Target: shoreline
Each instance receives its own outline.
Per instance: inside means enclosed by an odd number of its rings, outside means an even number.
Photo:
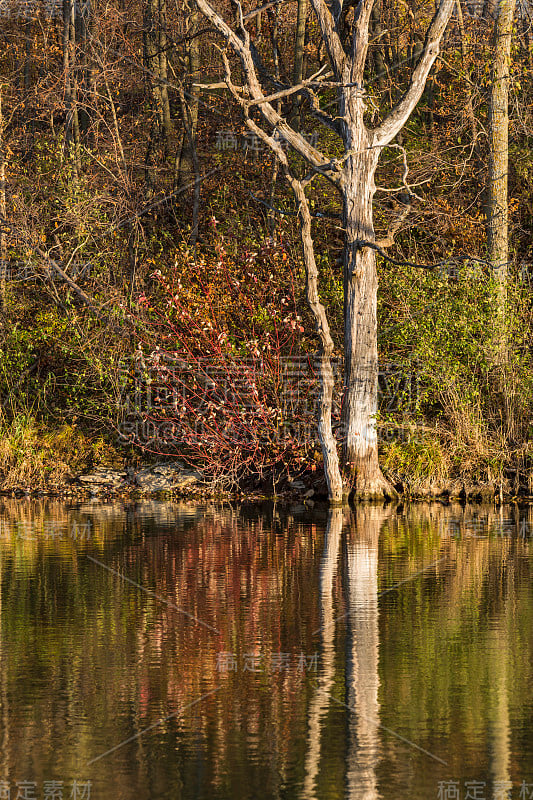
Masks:
[[[71,500],[115,500],[138,501],[146,499],[174,499],[260,502],[271,501],[302,501],[311,508],[317,503],[328,503],[325,480],[322,471],[301,471],[292,477],[288,473],[274,475],[272,471],[243,479],[241,486],[224,487],[222,478],[212,479],[176,460],[151,464],[143,464],[135,470],[131,468],[122,469],[100,465],[92,470],[53,484],[0,486],[0,497],[37,499],[48,498]],[[357,498],[356,504],[393,502],[399,504],[409,501],[430,502],[493,503],[497,505],[512,503],[527,505],[533,504],[533,495],[528,486],[506,479],[499,482],[472,482],[466,476],[448,480],[417,482],[408,478],[397,482],[390,480],[398,494],[396,499]]]

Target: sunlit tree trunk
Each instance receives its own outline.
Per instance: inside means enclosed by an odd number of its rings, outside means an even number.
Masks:
[[[374,176],[380,154],[380,147],[374,147],[372,132],[367,129],[364,119],[366,104],[362,88],[369,40],[370,15],[373,3],[365,3],[361,9],[358,27],[354,33],[354,57],[344,72],[340,108],[345,151],[343,205],[343,223],[345,239],[344,256],[344,379],[343,422],[344,432],[343,467],[346,479],[357,495],[376,496],[395,493],[383,476],[379,465],[377,427],[378,393],[377,302],[378,283],[375,251],[367,245],[375,241],[373,218]]]
[[[516,0],[499,0],[496,10],[496,18],[494,24],[494,57],[489,115],[489,159],[487,221],[487,237],[488,253],[497,284],[497,317],[498,327],[502,329],[504,324],[509,255],[508,226],[509,110],[509,81],[512,29]],[[500,340],[500,349],[504,349],[505,343]]]
[[[343,466],[345,475],[356,496],[394,496],[394,490],[381,472],[378,457],[377,417],[378,403],[377,293],[378,287],[373,219],[374,175],[382,148],[388,146],[402,129],[422,95],[432,65],[438,52],[439,44],[454,5],[454,0],[442,0],[428,32],[425,45],[412,73],[409,89],[379,127],[373,130],[367,128],[364,119],[366,104],[362,89],[369,38],[369,25],[373,2],[360,2],[353,35],[352,56],[349,62],[337,59],[343,67],[340,113],[345,150],[343,193],[343,217],[345,237],[344,260],[344,352],[345,358],[343,416],[344,435]]]
[[[308,0],[298,0],[296,28],[294,50],[293,84],[297,85],[301,82],[304,76],[305,54],[306,25],[308,8]],[[294,103],[293,125],[299,130],[300,125],[300,99],[298,96]]]
[[[2,88],[0,83],[0,212],[2,219],[6,219],[6,149],[4,139],[4,126]],[[7,258],[7,243],[5,230],[2,225],[0,229],[0,307],[5,306]]]
[[[80,131],[78,109],[76,65],[76,5],[75,0],[63,0],[63,63],[65,86],[65,95],[67,102],[67,114],[65,140],[66,147],[70,152],[74,166],[74,173],[76,180],[81,168]]]
[[[348,132],[347,148],[356,152],[345,161],[346,187],[343,212],[345,236],[344,273],[344,325],[345,389],[343,405],[343,417],[345,438],[343,464],[356,493],[366,495],[392,493],[391,488],[383,476],[379,465],[377,427],[378,391],[377,304],[378,282],[375,251],[367,247],[362,248],[359,242],[375,240],[373,221],[374,174],[379,156],[378,150],[369,149],[370,139],[362,121],[362,108]]]

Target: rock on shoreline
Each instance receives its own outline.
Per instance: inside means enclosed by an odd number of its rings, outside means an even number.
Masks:
[[[97,495],[103,492],[118,492],[128,490],[136,490],[143,494],[151,494],[164,491],[179,491],[186,487],[193,488],[200,488],[206,484],[203,475],[196,470],[188,468],[181,461],[174,461],[169,463],[159,463],[144,467],[136,471],[131,469],[123,470],[112,469],[101,467],[96,469],[91,473],[79,475],[72,483],[73,486],[80,485],[91,494]]]

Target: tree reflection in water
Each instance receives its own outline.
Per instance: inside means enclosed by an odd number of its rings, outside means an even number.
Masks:
[[[315,693],[310,703],[308,717],[308,741],[302,797],[306,800],[316,797],[316,781],[320,764],[322,722],[331,704],[331,697],[335,676],[335,634],[336,626],[333,591],[341,540],[344,532],[345,623],[346,627],[345,699],[347,718],[345,795],[348,800],[374,800],[378,799],[376,768],[379,757],[379,677],[378,672],[379,650],[378,603],[378,540],[382,525],[391,514],[391,510],[381,506],[367,506],[350,513],[334,508],[329,513],[319,580],[319,590],[321,621],[320,634],[321,669]]]
[[[533,581],[533,509],[433,505],[391,510],[377,506],[361,506],[354,513],[295,507],[200,508],[156,502],[135,507],[86,504],[72,508],[60,503],[21,503],[0,500],[0,765],[2,778],[70,780],[81,776],[95,780],[95,796],[124,800],[183,800],[318,799],[344,796],[348,800],[396,800],[438,796],[438,779],[479,779],[487,782],[487,796],[506,781],[533,783],[533,703],[529,689],[533,676]],[[235,654],[238,669],[224,672],[218,666],[222,652]],[[319,651],[319,670],[298,668],[300,653],[308,658]],[[259,672],[244,670],[247,652],[262,658]],[[89,521],[90,539],[73,538],[68,531]],[[127,743],[86,770],[86,764],[122,741]],[[287,666],[275,666],[281,653],[287,654]]]

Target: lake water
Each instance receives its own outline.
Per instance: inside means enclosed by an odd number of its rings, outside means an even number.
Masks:
[[[0,505],[0,798],[180,800],[325,799],[493,800],[533,798],[533,509],[431,504],[402,509],[366,506],[352,513],[299,506],[223,507],[149,502],[138,505],[1,500]]]

